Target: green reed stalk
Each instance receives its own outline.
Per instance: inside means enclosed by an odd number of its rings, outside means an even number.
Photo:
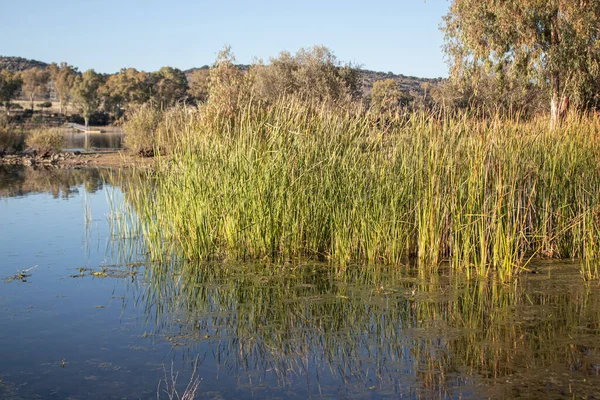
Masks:
[[[594,262],[597,258],[600,235],[596,213],[600,198],[600,166],[599,121],[596,117],[570,118],[562,128],[548,132],[546,121],[476,120],[471,118],[419,114],[382,118],[369,114],[323,106],[317,109],[292,100],[282,101],[269,107],[252,104],[232,117],[207,106],[191,111],[182,107],[165,112],[158,128],[160,142],[169,141],[169,157],[160,157],[150,190],[142,185],[128,194],[135,210],[143,221],[145,236],[153,256],[160,258],[175,250],[189,259],[269,259],[280,260],[308,257],[331,260],[343,267],[353,262],[399,264],[416,256],[422,269],[435,269],[443,261],[468,274],[485,276],[494,271],[504,280],[513,279],[533,256],[575,258]]]

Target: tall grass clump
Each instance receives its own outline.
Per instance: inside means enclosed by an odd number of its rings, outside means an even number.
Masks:
[[[234,117],[221,115],[209,106],[193,111],[171,111],[177,118],[163,118],[157,131],[176,136],[169,159],[160,158],[150,191],[134,190],[128,194],[142,219],[152,253],[158,258],[174,250],[191,259],[219,258],[242,259],[314,257],[345,265],[355,262],[397,264],[415,258],[423,268],[434,268],[444,261],[468,274],[487,275],[493,270],[503,279],[512,279],[534,257],[577,258],[588,262],[588,278],[595,275],[599,249],[600,162],[599,121],[596,116],[572,117],[559,129],[548,131],[546,121],[521,121],[420,114],[390,117],[383,121],[348,108],[314,107],[295,100],[280,101],[269,107],[253,104],[240,108]]]
[[[123,144],[126,149],[135,154],[146,156],[150,156],[154,155],[154,151],[160,147],[157,135],[157,130],[162,118],[162,110],[151,103],[147,103],[137,107],[133,107],[127,111],[126,118],[123,128],[126,134],[124,137]]]
[[[0,115],[0,153],[11,149],[14,150],[20,150],[23,146],[24,142],[23,139],[23,135],[14,125],[10,123],[9,119],[4,115]]]
[[[35,129],[29,132],[25,140],[25,145],[35,149],[39,152],[57,152],[62,150],[64,146],[64,134],[60,129],[44,127],[44,128]]]

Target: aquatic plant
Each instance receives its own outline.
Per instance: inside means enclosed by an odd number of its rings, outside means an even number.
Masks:
[[[141,220],[149,249],[156,259],[175,252],[189,259],[264,259],[287,260],[305,257],[329,260],[343,268],[352,262],[398,264],[417,258],[421,269],[434,270],[445,261],[464,273],[484,276],[494,272],[504,281],[513,279],[535,257],[583,259],[591,266],[583,270],[586,278],[598,277],[596,264],[599,252],[600,146],[598,139],[600,120],[594,115],[570,117],[561,128],[549,131],[546,120],[521,121],[496,118],[482,119],[453,115],[419,113],[381,117],[350,108],[313,107],[294,100],[282,100],[270,107],[251,103],[232,118],[205,106],[193,111],[181,108],[171,111],[158,128],[163,137],[173,139],[169,158],[159,157],[155,172],[149,174],[151,189],[138,185],[127,194]]]

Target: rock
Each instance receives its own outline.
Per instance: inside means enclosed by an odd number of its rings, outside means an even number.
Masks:
[[[35,156],[37,154],[37,150],[31,147],[29,147],[23,151],[23,154],[26,155],[31,156]]]

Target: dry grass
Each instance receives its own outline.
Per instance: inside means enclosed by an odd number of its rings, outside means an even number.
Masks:
[[[25,142],[26,146],[36,149],[39,152],[56,152],[61,151],[64,145],[64,132],[58,128],[41,128],[30,131]]]

